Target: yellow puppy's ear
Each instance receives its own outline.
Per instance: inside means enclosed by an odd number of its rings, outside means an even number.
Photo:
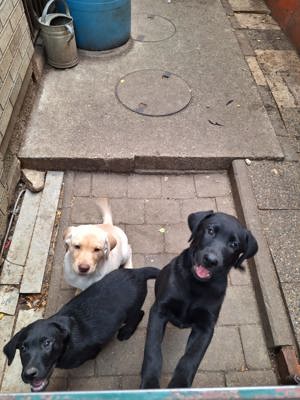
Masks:
[[[108,258],[110,251],[116,246],[117,242],[117,241],[114,236],[110,233],[107,233],[107,236],[105,240],[104,247],[104,255],[107,259]]]
[[[63,238],[65,245],[66,251],[70,250],[69,249],[69,247],[71,243],[72,236],[72,232],[74,227],[72,226],[69,227],[64,231]]]

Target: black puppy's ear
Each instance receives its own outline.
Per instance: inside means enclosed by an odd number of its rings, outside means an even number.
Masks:
[[[190,242],[198,227],[203,221],[204,220],[213,214],[215,212],[212,210],[208,210],[210,211],[203,211],[192,213],[188,216],[188,224],[192,234],[189,240]]]
[[[11,364],[15,356],[16,349],[19,348],[19,347],[21,343],[21,337],[27,328],[22,328],[18,333],[14,335],[12,339],[4,346],[3,351],[6,356],[8,360],[8,365],[12,365]]]
[[[64,339],[68,337],[70,335],[73,323],[73,319],[71,317],[65,316],[56,316],[52,318],[51,317],[51,322],[60,330],[63,335]]]
[[[244,267],[242,265],[243,261],[254,256],[257,253],[258,249],[258,245],[256,240],[250,231],[246,230],[245,229],[245,234],[242,252],[241,256],[239,257],[234,266],[236,268],[244,271]]]

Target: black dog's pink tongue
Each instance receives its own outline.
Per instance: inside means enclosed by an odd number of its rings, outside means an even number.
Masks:
[[[210,273],[204,266],[200,265],[196,265],[195,267],[195,271],[198,277],[203,279],[204,278],[208,278],[210,277]]]
[[[39,391],[43,389],[47,384],[47,380],[45,379],[36,379],[31,382],[31,385],[34,391]]]

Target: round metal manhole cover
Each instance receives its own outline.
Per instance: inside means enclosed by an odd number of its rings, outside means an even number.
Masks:
[[[176,33],[176,28],[172,21],[164,17],[157,15],[142,13],[144,14],[135,14],[132,19],[131,36],[133,40],[143,42],[157,42],[165,40],[170,38]]]
[[[165,116],[174,114],[184,109],[190,102],[192,97],[192,93],[191,89],[185,81],[180,77],[170,72],[161,70],[152,70],[141,70],[133,72],[121,78],[116,87],[116,95],[120,102],[127,108],[139,114],[150,116]]]

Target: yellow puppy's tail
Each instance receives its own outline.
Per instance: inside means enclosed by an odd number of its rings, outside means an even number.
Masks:
[[[103,224],[108,224],[113,225],[112,215],[110,205],[109,207],[108,199],[106,198],[102,198],[97,201],[97,202],[100,208],[103,219]]]

